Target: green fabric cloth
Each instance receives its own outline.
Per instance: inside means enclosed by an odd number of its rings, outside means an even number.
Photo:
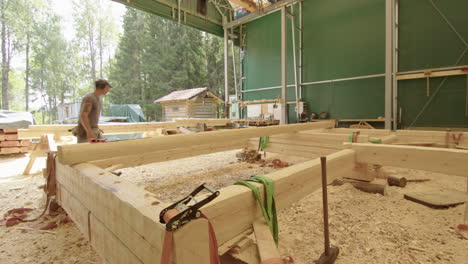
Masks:
[[[128,118],[128,122],[132,123],[133,122],[146,122],[145,116],[140,105],[136,104],[124,104],[120,105],[116,104],[110,104],[109,107],[109,114],[110,116],[119,117],[126,117]]]
[[[260,137],[260,150],[264,150],[267,146],[269,141],[269,137],[267,136],[264,136]]]
[[[253,193],[256,198],[261,209],[266,222],[271,232],[275,242],[277,246],[279,241],[278,234],[279,234],[277,216],[275,199],[274,196],[275,192],[274,185],[274,181],[270,178],[264,176],[256,175],[252,175],[251,177],[245,180],[238,181],[233,184],[238,185],[243,185],[251,189]],[[256,186],[249,182],[255,182],[264,184],[265,200],[263,204],[262,201],[259,190]]]

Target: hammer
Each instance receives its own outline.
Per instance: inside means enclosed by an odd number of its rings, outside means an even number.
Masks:
[[[339,248],[335,246],[330,246],[329,236],[328,213],[327,185],[326,164],[326,157],[321,155],[320,160],[321,160],[322,178],[323,210],[324,222],[324,244],[325,248],[324,251],[317,262],[319,264],[333,264],[335,261],[339,253]]]

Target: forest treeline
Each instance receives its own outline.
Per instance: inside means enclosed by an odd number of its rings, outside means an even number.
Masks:
[[[57,106],[61,104],[79,102],[82,96],[92,90],[94,79],[106,78],[114,86],[104,100],[105,104],[140,104],[148,120],[158,120],[161,116],[160,106],[153,104],[154,100],[172,91],[207,86],[215,93],[223,97],[224,91],[224,78],[223,39],[187,26],[132,8],[127,8],[123,16],[122,28],[108,13],[114,4],[109,0],[74,0],[72,6],[73,37],[67,37],[64,33],[65,20],[63,16],[53,11],[53,2],[45,0],[0,0],[1,45],[2,55],[2,81],[0,109],[31,111],[39,123],[48,124],[58,119]],[[232,58],[229,57],[229,70],[232,77]]]

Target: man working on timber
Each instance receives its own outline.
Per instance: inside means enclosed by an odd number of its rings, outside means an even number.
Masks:
[[[98,126],[100,114],[102,110],[102,99],[101,97],[107,94],[112,86],[105,80],[101,79],[96,81],[95,82],[95,91],[86,95],[82,100],[80,114],[78,124],[74,133],[78,139],[78,143],[91,142],[92,139],[98,139],[102,138],[102,134]]]

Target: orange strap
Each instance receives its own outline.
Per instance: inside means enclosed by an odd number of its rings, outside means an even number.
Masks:
[[[206,219],[208,222],[209,245],[210,255],[210,264],[220,264],[218,253],[218,247],[216,237],[211,223],[207,217],[201,212],[201,217]],[[170,264],[171,257],[173,245],[173,231],[166,231],[164,239],[163,247],[160,264]],[[163,218],[166,223],[173,217],[179,213],[176,209],[172,209],[167,211]]]

